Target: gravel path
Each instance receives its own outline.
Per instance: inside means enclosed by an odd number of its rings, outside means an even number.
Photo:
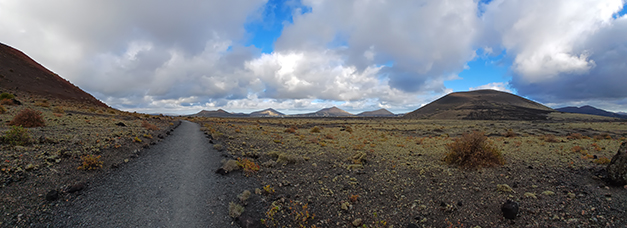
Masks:
[[[253,180],[247,179],[240,176],[221,176],[213,172],[220,166],[221,156],[211,145],[195,123],[185,121],[168,137],[162,142],[141,152],[140,157],[123,165],[118,169],[93,182],[81,195],[61,204],[53,213],[54,221],[50,226],[59,227],[237,227],[228,215],[228,203],[234,200],[241,189],[254,186]]]

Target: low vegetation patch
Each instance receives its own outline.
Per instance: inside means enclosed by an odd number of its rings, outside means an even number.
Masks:
[[[316,126],[314,127],[309,131],[312,133],[320,133],[321,130],[320,127]]]
[[[241,216],[241,215],[244,211],[245,210],[243,206],[239,204],[232,202],[230,202],[229,205],[229,216],[233,218],[237,218]]]
[[[239,165],[238,161],[232,159],[226,160],[226,159],[222,161],[222,169],[224,169],[227,173],[235,170],[239,170],[241,166]]]
[[[4,99],[0,100],[0,105],[13,105],[16,104],[12,101],[14,100],[9,99]]]
[[[156,131],[160,129],[157,126],[150,123],[144,120],[143,122],[142,120],[142,127],[146,128],[147,130],[151,130]]]
[[[10,130],[6,132],[2,138],[3,143],[15,146],[23,146],[30,143],[31,139],[30,135],[27,129],[24,128],[20,126],[13,126]]]
[[[443,160],[449,164],[459,165],[460,167],[469,168],[476,168],[489,167],[497,165],[501,165],[505,163],[505,161],[500,150],[489,142],[483,132],[476,131],[472,133],[465,133],[459,138],[453,140],[455,141],[447,145],[448,152]]]
[[[53,113],[58,114],[63,114],[65,113],[63,108],[59,106],[56,106],[52,109]]]
[[[40,127],[45,126],[44,120],[41,115],[41,111],[40,111],[27,108],[19,112],[8,125],[25,127],[27,128],[36,127]]]
[[[102,168],[103,161],[100,161],[101,156],[100,155],[96,156],[92,155],[85,155],[83,156],[82,157],[82,165],[77,168],[79,170],[93,170],[98,168]]]
[[[237,161],[237,165],[243,169],[245,173],[253,173],[260,170],[260,166],[253,161],[247,158],[241,159],[242,158],[238,158]]]
[[[0,100],[9,99],[7,100],[13,99],[16,97],[12,94],[11,94],[4,92],[0,94]]]

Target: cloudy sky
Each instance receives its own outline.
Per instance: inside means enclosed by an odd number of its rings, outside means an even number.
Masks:
[[[107,0],[0,0],[0,41],[21,50],[48,68],[115,108],[129,111],[185,114],[220,108],[236,112],[249,112],[271,107],[286,113],[301,113],[336,106],[353,113],[382,108],[398,113],[412,111],[450,92],[489,88],[509,91],[553,107],[591,105],[613,111],[627,111],[627,18],[624,0],[498,0],[488,1],[466,0],[366,0],[362,1],[308,0],[228,0],[197,1]]]

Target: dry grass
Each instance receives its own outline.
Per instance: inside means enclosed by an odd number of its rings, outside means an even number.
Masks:
[[[500,150],[490,143],[486,141],[487,139],[483,132],[476,131],[469,134],[464,134],[459,138],[455,139],[454,142],[447,145],[449,152],[444,159],[445,163],[458,165],[465,168],[476,168],[489,167],[497,165],[501,165],[505,163],[505,161]]]
[[[159,130],[159,127],[155,126],[157,125],[152,124],[147,121],[143,120],[145,121],[142,121],[142,125],[141,126],[148,130],[152,130],[155,131]]]
[[[542,137],[542,140],[546,142],[553,143],[559,142],[559,141],[556,137],[555,135],[551,134],[547,134]]]
[[[0,105],[14,105],[15,103],[10,99],[4,99],[0,100]]]

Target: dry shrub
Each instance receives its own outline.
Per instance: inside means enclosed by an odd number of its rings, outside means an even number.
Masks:
[[[233,202],[230,202],[229,205],[229,216],[233,218],[237,218],[241,216],[241,215],[244,211],[245,210],[243,206],[240,205]]]
[[[56,106],[52,109],[53,113],[58,114],[64,114],[64,110],[63,108],[59,106]]]
[[[443,160],[449,164],[454,164],[466,168],[476,168],[489,167],[497,165],[501,165],[505,163],[505,161],[500,150],[489,142],[483,132],[476,131],[472,133],[465,133],[459,138],[454,139],[454,142],[447,144],[448,152]]]
[[[43,101],[39,101],[35,103],[36,106],[45,107],[50,107],[50,105],[47,100],[41,100]]]
[[[333,134],[330,133],[326,135],[325,138],[328,139],[332,140],[335,139]]]
[[[284,132],[289,133],[295,133],[296,131],[297,130],[293,127],[292,127],[285,129]]]
[[[100,155],[96,156],[92,155],[84,155],[86,156],[82,156],[82,165],[77,168],[79,170],[91,170],[99,168],[101,168],[103,163],[104,162],[100,161],[101,156]]]
[[[571,151],[576,153],[579,152],[583,151],[583,148],[579,146],[575,146],[571,148]]]
[[[511,129],[510,129],[505,133],[504,132],[503,136],[509,138],[515,137],[518,135]]]
[[[28,130],[23,128],[19,126],[12,126],[11,130],[5,132],[4,136],[0,138],[3,143],[16,146],[23,146],[30,143],[31,142],[31,138],[29,133]]]
[[[595,163],[603,165],[608,164],[612,161],[609,158],[605,157],[599,157],[598,159],[594,160],[594,164]]]
[[[542,139],[543,141],[551,143],[559,142],[559,140],[555,137],[556,136],[551,134],[547,134],[542,137]]]
[[[252,173],[256,172],[260,170],[260,166],[253,161],[247,158],[241,159],[242,158],[238,158],[237,161],[237,165],[243,169],[246,173]]]
[[[280,153],[277,158],[276,162],[279,164],[295,164],[304,161],[304,159],[302,156],[298,155],[294,155],[282,153]]]
[[[310,131],[312,133],[320,133],[320,129],[321,130],[318,126],[313,127]]]
[[[148,122],[144,120],[143,122],[142,120],[142,127],[146,128],[147,130],[151,130],[156,131],[160,129],[155,125],[151,124]]]
[[[244,202],[249,199],[252,193],[248,190],[244,190],[239,196],[238,194],[238,197],[242,203],[246,203]]]
[[[579,133],[572,133],[568,135],[567,138],[568,139],[574,140],[578,140],[583,139],[583,135]]]
[[[223,163],[221,168],[227,172],[227,173],[235,170],[239,170],[240,168],[240,167],[237,161],[232,159],[227,160],[225,159],[221,162]]]
[[[7,110],[4,106],[0,105],[0,114],[4,114]]]
[[[40,127],[45,126],[44,120],[41,115],[41,112],[39,111],[26,108],[21,111],[10,121],[8,125],[16,126],[20,126],[28,128],[35,127]]]
[[[12,101],[14,100],[8,99],[2,99],[0,102],[1,105],[13,105],[16,104]]]
[[[222,151],[224,150],[224,146],[221,144],[215,144],[214,143],[213,148],[218,151]]]

